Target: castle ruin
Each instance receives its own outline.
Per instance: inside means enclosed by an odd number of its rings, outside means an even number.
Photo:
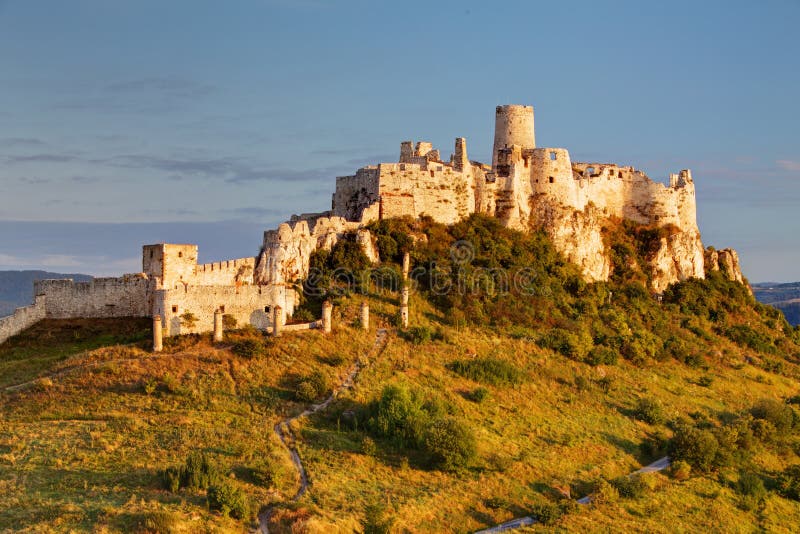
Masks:
[[[689,169],[670,175],[668,186],[654,181],[638,169],[617,164],[572,162],[567,148],[536,147],[533,106],[507,105],[496,107],[492,165],[469,160],[465,138],[456,138],[453,154],[444,162],[440,152],[427,142],[402,141],[398,161],[362,167],[350,176],[337,177],[330,211],[294,216],[275,230],[265,231],[261,255],[209,264],[197,264],[197,245],[161,244],[143,246],[142,272],[115,278],[99,278],[81,284],[68,280],[46,280],[35,283],[35,303],[0,321],[0,342],[40,318],[161,316],[165,336],[213,330],[215,311],[233,315],[239,324],[250,324],[266,330],[272,324],[271,308],[278,306],[291,317],[297,301],[294,285],[307,276],[312,252],[330,248],[346,234],[354,234],[372,262],[380,261],[372,237],[364,225],[376,220],[405,216],[416,218],[425,215],[445,224],[453,224],[476,212],[496,217],[506,226],[523,231],[542,228],[565,257],[579,266],[588,281],[606,280],[610,274],[610,261],[602,236],[603,223],[614,217],[669,229],[651,261],[653,292],[661,292],[671,283],[693,277],[704,278],[704,250],[696,220],[695,187]],[[188,311],[197,318],[194,327],[187,327],[180,317]]]

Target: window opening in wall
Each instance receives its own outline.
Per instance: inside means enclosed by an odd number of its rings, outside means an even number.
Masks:
[[[150,254],[149,252],[150,258],[153,258],[154,254],[153,250],[150,250]]]
[[[593,167],[589,167],[586,169],[586,173],[590,175],[593,175],[595,171],[595,168]]]
[[[618,171],[618,177],[621,178],[622,178],[622,171]]]
[[[552,152],[551,150],[550,155],[550,160],[555,160],[557,159],[557,155],[556,152]]]
[[[270,313],[271,311],[271,306],[267,305],[269,306],[265,306],[264,309],[265,313]]]
[[[429,173],[430,171],[430,177],[434,177],[434,170],[430,170]]]
[[[549,183],[552,183],[550,184],[554,183],[554,177],[550,176],[549,179]]]
[[[182,251],[179,251],[178,256],[180,258],[184,257],[183,256]]]
[[[172,307],[172,313],[177,313],[178,309],[178,306],[174,305]]]
[[[524,167],[527,168],[529,167],[529,162],[528,158],[524,158]]]
[[[225,313],[225,307],[224,305],[220,305],[219,307],[219,311],[222,313]]]

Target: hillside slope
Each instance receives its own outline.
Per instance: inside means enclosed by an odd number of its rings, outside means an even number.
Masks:
[[[272,339],[250,330],[229,331],[222,345],[196,335],[170,339],[162,355],[147,352],[147,323],[110,322],[94,332],[81,322],[44,322],[0,347],[0,529],[148,532],[243,531],[253,527],[259,508],[270,506],[269,532],[345,532],[387,529],[398,532],[469,532],[531,513],[543,523],[531,530],[639,531],[796,531],[800,526],[800,440],[795,405],[800,399],[800,337],[775,310],[756,302],[743,286],[715,276],[674,285],[659,303],[646,289],[648,242],[658,236],[645,228],[608,227],[606,233],[616,271],[609,284],[586,284],[541,235],[510,232],[482,217],[452,227],[409,221],[382,222],[373,227],[385,265],[373,272],[354,241],[342,240],[331,252],[314,255],[316,287],[307,284],[301,313],[315,315],[323,298],[333,299],[335,331],[329,337],[315,331]],[[287,450],[273,431],[276,423],[321,400],[374,345],[378,328],[389,329],[385,350],[366,361],[353,386],[322,411],[292,423],[295,445],[309,479],[308,491],[294,502],[300,482]],[[398,328],[397,262],[406,248],[412,251],[415,284],[411,300],[411,329]],[[668,453],[675,464],[671,471],[630,480],[621,476]],[[359,329],[359,307],[364,300],[370,304],[371,330]],[[573,498],[595,494],[595,505],[578,507]]]

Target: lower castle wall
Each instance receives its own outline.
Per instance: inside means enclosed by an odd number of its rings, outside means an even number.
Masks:
[[[45,318],[45,297],[41,296],[36,296],[33,304],[25,307],[17,308],[13,314],[6,317],[0,318],[0,343],[4,342],[9,338],[21,332],[41,320]]]
[[[248,285],[253,283],[253,274],[255,266],[255,257],[250,257],[205,264],[197,264],[194,276],[189,280],[191,284],[200,286],[213,285]]]
[[[163,323],[165,336],[213,331],[214,312],[224,306],[224,313],[231,315],[236,319],[239,327],[249,324],[257,328],[265,330],[271,326],[271,311],[273,306],[281,304],[287,316],[293,315],[295,304],[295,294],[293,290],[280,286],[245,286],[239,287],[213,286],[189,286],[176,289],[159,290],[155,292],[153,311],[153,315],[161,315]],[[181,324],[181,315],[187,312],[192,313],[197,319],[196,324],[191,329]]]
[[[106,317],[117,317],[150,316],[149,290],[153,282],[142,273],[115,278],[96,278],[88,282],[75,282],[71,280],[41,280],[34,283],[35,295],[44,295],[46,299],[46,318]]]

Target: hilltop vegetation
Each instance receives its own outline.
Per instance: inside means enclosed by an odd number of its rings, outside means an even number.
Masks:
[[[67,343],[67,324],[49,323],[37,326],[57,332],[49,343],[30,331],[0,346],[6,386],[40,377],[25,387],[0,393],[0,530],[28,524],[29,530],[186,531],[245,531],[262,505],[274,504],[269,532],[468,531],[533,513],[543,524],[531,528],[594,531],[753,530],[796,531],[800,522],[800,432],[797,413],[800,334],[774,309],[756,302],[742,286],[715,275],[674,285],[659,300],[647,290],[647,257],[659,232],[615,221],[606,230],[616,270],[608,283],[587,284],[540,233],[522,234],[501,227],[493,220],[476,216],[451,228],[427,221],[387,220],[372,225],[384,264],[380,272],[371,269],[359,248],[344,239],[331,252],[314,255],[318,287],[307,287],[301,313],[315,315],[323,298],[333,298],[336,330],[331,337],[314,332],[271,339],[251,330],[228,332],[225,343],[215,347],[205,335],[169,339],[167,354],[155,356],[146,351],[147,325],[139,326],[139,334],[85,346]],[[287,453],[271,431],[277,422],[324,398],[356,359],[368,354],[377,326],[391,329],[385,351],[361,372],[354,387],[321,412],[293,424],[299,451],[310,479],[310,490],[297,502],[290,502],[299,484]],[[397,329],[397,276],[403,251],[412,253],[411,329]],[[627,478],[623,475],[669,453],[675,462],[668,472]],[[372,331],[358,329],[358,308],[364,299],[371,303]],[[594,493],[594,505],[579,508],[571,499]]]

